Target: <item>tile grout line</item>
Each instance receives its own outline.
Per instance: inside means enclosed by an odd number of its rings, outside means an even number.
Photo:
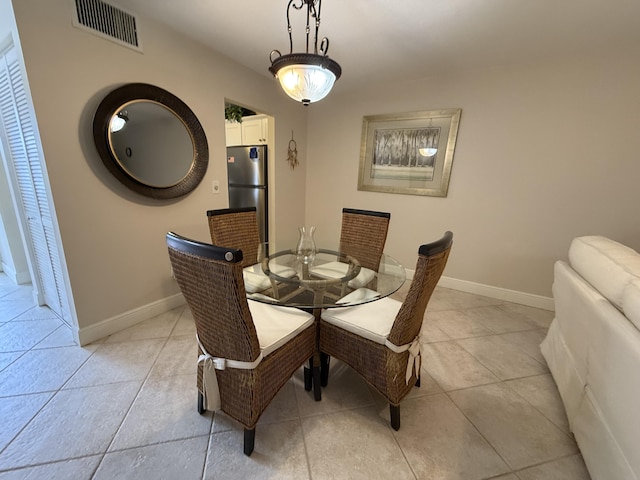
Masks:
[[[212,416],[212,420],[209,431],[207,444],[206,451],[204,456],[202,470],[201,479],[204,480],[206,475],[207,468],[210,456],[211,447],[213,439],[213,427],[215,416],[215,411]]]
[[[555,462],[578,455],[582,455],[579,451],[577,452],[571,453],[554,458],[550,460],[545,461],[526,466],[513,471],[513,473],[517,475],[518,472],[522,472],[529,469],[538,467]]]
[[[445,392],[446,397],[451,403],[469,423],[480,436],[495,453],[504,463],[510,471],[498,475],[498,476],[503,475],[507,473],[514,473],[513,467],[511,465],[497,450],[491,442],[485,436],[479,429],[458,405],[454,401],[450,396],[449,392]],[[476,388],[474,387],[467,387],[470,388]]]
[[[500,382],[504,382],[521,378],[525,378],[532,375],[528,375],[524,377],[506,378],[502,378],[491,368],[484,362],[461,344],[456,340],[454,342],[467,353],[473,357],[476,361],[494,375]],[[531,356],[518,346],[512,345],[515,347],[528,357],[535,361],[538,364],[544,366],[537,360]],[[495,334],[491,336],[496,336]],[[464,338],[460,340],[465,340]]]
[[[46,401],[24,425],[7,443],[0,451],[0,458],[5,451],[27,427],[42,411],[53,399],[56,395],[57,391],[53,391],[30,393],[32,394],[23,394],[26,395],[34,395],[46,393],[53,393],[50,398]],[[21,467],[5,470],[0,467],[0,472],[7,471],[12,471],[21,468],[27,468],[25,467]],[[24,395],[14,395],[16,396],[4,397],[2,398],[10,398]]]
[[[0,451],[0,457],[4,452],[45,408],[50,403],[51,403],[63,386],[69,379],[66,380],[58,389],[41,392],[36,392],[26,393],[19,395],[12,395],[4,398],[10,398],[25,395],[33,395],[54,392],[51,396],[23,426]],[[14,360],[11,364],[15,363],[18,359],[25,355],[29,352],[34,350],[35,345],[21,353],[23,354]],[[70,379],[78,370],[95,352],[93,352],[70,376]],[[61,324],[62,320],[58,319]],[[7,471],[15,470],[14,468]],[[64,347],[56,347],[59,348],[66,348]],[[32,310],[30,308],[26,311]],[[10,365],[7,365],[6,369]]]
[[[309,450],[302,420],[303,419],[299,416],[298,421],[300,426],[302,438],[303,440],[303,444],[307,466],[307,471],[309,480],[313,480],[313,476],[311,468],[311,461],[309,457]],[[300,413],[299,410],[298,400],[296,395],[296,403],[299,415]]]
[[[79,460],[81,459],[102,456],[101,454],[88,454],[84,455],[62,459],[54,460],[46,462],[36,463],[3,470],[4,469],[0,469],[0,473],[4,473],[17,472],[17,471],[31,469],[35,467],[40,467],[57,464],[63,464],[71,460]]]
[[[311,470],[311,461],[309,457],[309,451],[307,443],[307,439],[304,430],[303,422],[303,418],[301,414],[299,398],[298,397],[298,392],[294,381],[293,384],[293,392],[295,400],[297,415],[297,419],[299,423],[300,427],[307,466],[307,471],[309,480],[313,480],[313,476]],[[298,371],[302,368],[306,368],[304,362],[303,364],[298,370]],[[295,371],[294,374],[289,381],[292,381]],[[303,374],[303,384],[304,382],[304,372]]]
[[[545,374],[534,375],[522,377],[516,379],[508,380],[503,382],[508,389],[523,399],[533,408],[551,423],[555,427],[562,433],[575,443],[577,444],[573,435],[570,429],[569,433],[566,432],[542,411],[529,401],[526,397],[522,395],[508,384],[510,381],[530,378],[542,376],[550,376],[550,373],[543,373]]]
[[[139,389],[132,395],[132,399],[119,425],[112,436],[106,451],[98,454],[85,455],[68,459],[63,459],[26,466],[21,466],[8,471],[18,470],[28,472],[30,468],[37,466],[63,464],[65,461],[93,457],[100,457],[92,473],[86,472],[92,475],[88,478],[95,478],[99,469],[104,466],[106,454],[108,454],[172,443],[178,441],[182,441],[193,438],[200,438],[205,435],[198,435],[191,437],[186,437],[178,439],[174,438],[153,443],[116,450],[109,452],[109,448],[113,446],[116,437],[122,429],[124,423],[131,414],[133,406],[140,397],[142,391],[149,380],[154,367],[157,366],[161,355],[171,339],[171,335],[176,331],[177,325],[183,315],[181,314],[171,329],[170,333],[166,336],[142,382]],[[474,423],[464,414],[450,396],[453,392],[475,388],[482,385],[477,385],[446,391],[441,387],[436,380],[432,377],[435,384],[442,390],[433,394],[426,393],[416,398],[417,399],[444,393],[449,403],[453,404],[456,410],[459,411],[466,420],[487,444],[510,470],[500,474],[487,477],[482,477],[486,480],[499,478],[505,475],[511,475],[520,478],[517,473],[527,469],[557,461],[564,458],[569,458],[575,456],[580,456],[580,452],[569,453],[561,457],[543,461],[514,470],[509,464],[496,450],[483,434],[478,429]],[[301,431],[307,465],[307,472],[310,480],[313,479],[312,467],[309,456],[312,452],[309,448],[307,441],[310,440],[304,431],[303,424],[304,419],[335,414],[341,412],[366,409],[377,406],[375,399],[372,405],[362,405],[345,408],[335,411],[313,414],[303,418],[301,415],[301,407],[300,398],[297,394],[297,389],[295,384],[293,385],[296,404],[297,417],[292,418],[291,420],[297,421]],[[57,390],[50,390],[54,393],[49,400],[33,415],[16,436],[19,435],[41,412],[64,387],[77,372],[81,368],[102,348],[100,344],[76,370],[71,375]],[[211,457],[211,448],[213,444],[213,432],[215,416],[210,421],[206,451],[202,456],[198,453],[198,459],[203,458],[203,463],[200,478],[205,479],[208,471],[207,467]],[[407,460],[406,453],[400,446],[398,437],[391,431],[395,443],[411,472],[414,479],[418,477],[412,466]],[[505,384],[511,381],[536,377],[550,374],[547,372],[504,380],[497,378],[497,381],[488,384]],[[449,339],[454,341],[458,345],[480,364],[493,373],[493,371],[485,365],[470,352],[456,342],[460,339]],[[562,430],[540,410],[524,399],[536,411],[553,424],[557,429]],[[510,385],[506,385],[508,390],[514,392],[518,398],[524,398]],[[530,357],[531,357],[523,348],[515,344],[509,343]],[[483,335],[481,337],[494,335],[497,336],[504,335],[494,332],[493,334]],[[35,349],[35,345],[28,350],[22,353],[21,356],[27,352]],[[177,370],[173,369],[163,371],[175,373]],[[14,442],[15,437],[8,442],[7,446]],[[387,423],[387,430],[390,431],[390,427]],[[47,349],[53,352],[55,348]],[[22,396],[20,395],[12,395],[11,397]],[[477,336],[467,338],[479,338]],[[284,423],[281,421],[272,423]],[[340,456],[338,461],[343,460]],[[538,360],[532,357],[537,362],[540,363]],[[425,373],[429,373],[425,368]],[[185,376],[191,374],[184,373]],[[509,333],[518,333],[516,332],[506,332]],[[431,343],[440,343],[438,342],[428,342]],[[73,387],[76,388],[85,388],[83,387]],[[529,330],[521,330],[524,332]],[[37,349],[41,351],[44,349]],[[204,445],[204,438],[202,442]]]
[[[167,344],[170,337],[170,334],[179,320],[180,314],[176,319],[174,324],[169,334],[165,337],[162,345],[155,357],[150,367],[140,385],[137,392],[133,398],[117,429],[115,431],[103,455],[110,453],[109,450],[127,418],[133,406],[140,395],[140,393],[148,379],[151,372],[156,364],[161,353]],[[100,461],[101,465],[104,458]],[[119,343],[127,343],[126,341]],[[102,343],[101,346],[106,344]],[[120,381],[115,383],[121,383]]]
[[[387,425],[387,429],[390,430],[391,435],[400,452],[401,452],[402,457],[406,463],[414,478],[414,480],[418,480],[418,476],[413,466],[407,457],[405,451],[401,446],[398,439],[396,434],[394,433],[393,429],[389,423]],[[416,397],[419,398],[421,397]]]

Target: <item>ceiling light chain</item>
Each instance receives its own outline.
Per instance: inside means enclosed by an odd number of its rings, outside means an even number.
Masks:
[[[334,83],[341,76],[341,68],[339,64],[328,57],[329,40],[325,36],[321,41],[319,55],[318,50],[318,35],[320,23],[321,0],[298,0],[299,4],[293,3],[297,0],[290,0],[287,9],[287,27],[290,43],[290,53],[283,56],[279,50],[272,50],[270,54],[271,66],[269,70],[277,78],[286,94],[292,98],[301,102],[305,105],[321,100],[329,93]],[[307,9],[306,34],[306,53],[293,53],[292,29],[290,19],[290,9],[300,10],[306,5]],[[311,32],[310,21],[311,17],[315,18],[315,25],[314,48],[313,53],[309,53],[309,36]]]

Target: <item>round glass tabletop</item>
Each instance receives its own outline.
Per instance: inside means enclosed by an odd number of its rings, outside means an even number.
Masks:
[[[247,294],[248,298],[270,304],[303,308],[327,308],[349,306],[375,301],[392,294],[402,286],[406,278],[405,270],[400,263],[391,256],[383,254],[377,271],[362,267],[356,258],[332,250],[317,249],[312,262],[306,263],[292,250],[281,251],[264,258],[261,263],[247,268],[256,272],[260,271],[270,279],[270,286],[261,291]]]

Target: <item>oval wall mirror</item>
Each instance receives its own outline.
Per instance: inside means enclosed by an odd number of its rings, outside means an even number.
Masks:
[[[208,144],[200,122],[188,106],[178,98],[167,91],[149,84],[133,83],[115,89],[106,96],[97,108],[93,123],[93,135],[97,149],[104,164],[117,179],[131,189],[143,195],[160,199],[175,198],[189,193],[202,181],[208,165]]]

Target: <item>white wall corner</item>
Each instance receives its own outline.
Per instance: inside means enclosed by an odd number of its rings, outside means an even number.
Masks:
[[[31,277],[29,271],[16,271],[14,267],[3,262],[1,264],[2,270],[15,284],[19,285],[23,285],[31,283]]]
[[[186,302],[181,292],[157,301],[104,320],[95,324],[80,328],[78,332],[78,339],[81,346],[84,346],[90,343],[115,333],[166,312],[186,304]]]

